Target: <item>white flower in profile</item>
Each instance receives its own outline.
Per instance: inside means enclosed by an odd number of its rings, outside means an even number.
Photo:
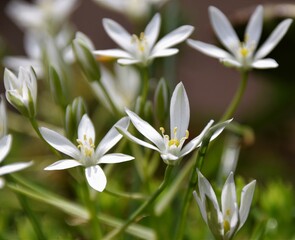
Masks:
[[[242,189],[240,203],[240,208],[238,205],[236,193],[236,189],[233,176],[233,172],[230,173],[226,181],[222,190],[221,197],[221,209],[220,209],[218,201],[213,189],[208,180],[203,176],[199,170],[197,170],[198,174],[198,181],[199,195],[195,190],[193,193],[196,200],[199,206],[201,214],[204,220],[209,227],[212,233],[216,239],[229,240],[233,238],[236,233],[244,224],[247,218],[249,213],[256,184],[256,180],[253,180]]]
[[[32,67],[28,68],[20,67],[19,70],[18,77],[12,72],[6,68],[4,72],[4,84],[6,91],[6,97],[9,103],[15,107],[19,111],[27,117],[31,117],[35,116],[36,112],[37,90],[37,82],[35,73]]]
[[[123,65],[138,64],[145,66],[147,66],[154,58],[170,56],[176,54],[179,50],[171,47],[187,39],[194,29],[194,27],[187,25],[182,26],[176,29],[165,36],[156,43],[159,33],[161,21],[160,13],[157,13],[152,19],[147,26],[143,32],[141,32],[139,36],[135,35],[136,34],[131,35],[118,23],[110,19],[103,19],[103,26],[105,30],[111,39],[119,45],[123,49],[97,50],[93,52],[95,55],[111,57],[118,58],[118,63]]]
[[[73,11],[77,5],[78,0],[35,0],[33,4],[26,2],[22,0],[13,0],[7,5],[6,12],[15,22],[18,25],[22,28],[33,30],[44,31],[48,31],[53,27],[54,29],[63,25],[65,21]]]
[[[45,170],[61,170],[79,166],[85,166],[85,175],[89,185],[94,189],[101,192],[105,189],[107,181],[105,174],[101,167],[98,165],[103,164],[108,164],[124,162],[135,159],[131,156],[119,153],[106,154],[123,136],[117,131],[115,127],[119,126],[122,128],[127,129],[130,120],[126,117],[118,121],[108,132],[95,149],[95,133],[94,126],[86,113],[82,118],[78,127],[78,137],[77,141],[78,145],[76,146],[66,138],[58,133],[47,128],[41,127],[40,131],[45,140],[55,149],[73,158],[71,159],[62,159],[45,168]]]
[[[231,24],[225,15],[218,9],[210,5],[209,10],[209,14],[212,26],[218,38],[222,44],[228,51],[226,51],[216,46],[199,41],[188,39],[187,42],[190,46],[207,55],[212,57],[217,58],[227,66],[235,67],[244,70],[248,70],[252,68],[262,69],[275,68],[279,65],[274,59],[269,58],[265,58],[276,46],[285,35],[293,19],[287,19],[281,22],[275,29],[264,43],[257,49],[258,44],[261,36],[263,21],[263,6],[258,6],[248,22],[245,32],[243,42],[241,42]]]
[[[148,123],[142,119],[136,114],[129,110],[125,110],[131,121],[137,130],[153,144],[144,141],[132,135],[126,130],[119,127],[117,128],[125,137],[138,144],[151,149],[158,151],[166,164],[174,165],[178,163],[178,160],[191,152],[195,149],[200,146],[204,136],[208,133],[213,123],[212,119],[200,134],[200,135],[194,138],[183,147],[185,141],[188,139],[189,135],[188,128],[190,117],[189,101],[183,84],[180,82],[176,87],[171,98],[170,109],[170,136],[165,134],[165,131],[163,127],[160,128],[161,134]],[[217,137],[222,131],[229,121],[227,121],[219,125],[215,130],[211,140]]]
[[[11,134],[7,134],[7,119],[5,105],[3,97],[1,95],[0,100],[0,163],[3,161],[9,152],[11,148],[12,141],[12,137]],[[20,163],[15,163],[3,166],[0,167],[0,176],[18,171],[19,171],[32,165],[32,162],[26,162],[28,163],[22,162],[18,162]],[[0,187],[1,189],[4,185],[4,179],[0,178]]]
[[[101,66],[101,78],[100,80],[118,110],[124,112],[125,108],[133,108],[137,97],[140,90],[140,86],[141,80],[139,72],[135,68],[131,66],[122,66],[118,64],[114,64],[114,73],[112,73],[105,67]],[[97,81],[92,81],[91,84],[93,90],[96,95],[111,112],[111,108],[103,90],[101,88]]]

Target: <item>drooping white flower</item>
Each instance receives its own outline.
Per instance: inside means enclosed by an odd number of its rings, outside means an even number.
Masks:
[[[254,192],[255,188],[256,180],[251,181],[250,183],[245,186],[242,190],[240,202],[240,208],[238,205],[236,193],[236,189],[232,171],[229,175],[226,181],[222,190],[221,197],[221,209],[216,196],[212,187],[207,179],[203,176],[199,170],[197,170],[198,174],[198,181],[199,195],[195,190],[193,193],[196,200],[199,206],[201,214],[204,220],[209,227],[216,239],[228,240],[232,239],[234,235],[244,224],[248,216]]]
[[[37,83],[36,76],[33,69],[31,67],[29,68],[20,67],[19,70],[18,77],[12,72],[6,68],[4,72],[4,84],[6,91],[6,97],[9,102],[19,111],[23,114],[29,117],[35,116],[36,112],[37,90]]]
[[[159,33],[161,21],[160,13],[157,13],[152,19],[147,26],[143,32],[141,32],[139,36],[135,35],[136,34],[131,35],[118,23],[110,19],[103,19],[103,25],[105,30],[112,40],[118,44],[122,49],[118,49],[100,50],[94,51],[95,55],[112,57],[114,58],[118,58],[118,63],[123,65],[138,64],[146,66],[155,58],[162,57],[170,56],[178,53],[178,49],[171,47],[187,39],[194,29],[192,26],[186,25],[180,27],[171,32],[165,36],[156,43]]]
[[[85,166],[85,176],[90,186],[94,189],[100,192],[104,190],[107,182],[106,177],[102,169],[99,165],[102,164],[110,164],[128,161],[134,159],[133,157],[128,155],[117,153],[106,154],[123,136],[117,131],[115,127],[119,126],[122,128],[127,129],[130,120],[126,117],[118,121],[110,130],[101,141],[95,149],[95,133],[94,126],[86,113],[82,118],[78,127],[78,137],[77,141],[78,145],[76,146],[66,138],[58,133],[47,128],[41,127],[40,131],[45,140],[54,148],[63,153],[71,157],[73,159],[62,159],[45,168],[45,170],[61,170],[79,166]]]
[[[127,109],[126,112],[136,129],[153,144],[144,141],[132,135],[128,131],[118,127],[118,129],[121,133],[132,141],[145,147],[158,151],[165,163],[173,165],[177,163],[179,159],[180,159],[198,147],[201,143],[204,137],[208,132],[213,123],[212,119],[204,129],[199,136],[196,137],[184,146],[184,141],[188,139],[189,135],[188,128],[190,116],[189,101],[183,84],[180,82],[176,87],[173,93],[170,105],[170,136],[165,134],[165,131],[163,127],[160,128],[161,134],[156,130],[147,122],[140,118],[137,114]],[[220,127],[216,129],[211,139],[213,139],[220,134],[229,121],[220,124]]]
[[[256,50],[261,36],[263,21],[263,6],[258,6],[248,22],[245,32],[243,42],[241,42],[231,24],[225,15],[218,9],[210,5],[209,10],[209,14],[212,26],[218,38],[222,44],[228,51],[226,51],[216,46],[199,41],[188,39],[187,42],[193,48],[207,55],[218,59],[226,65],[245,70],[248,70],[252,68],[262,69],[275,68],[279,65],[274,59],[269,58],[265,58],[274,48],[280,41],[286,33],[293,19],[286,19],[280,23],[258,50]]]
[[[7,134],[7,119],[5,105],[4,100],[1,95],[0,100],[0,163],[3,161],[9,152],[11,148],[12,141],[12,137],[11,134]],[[0,176],[18,171],[19,171],[32,165],[32,162],[26,162],[28,163],[22,162],[18,162],[20,163],[15,163],[0,167]],[[0,178],[0,188],[2,188],[4,184],[4,179]]]

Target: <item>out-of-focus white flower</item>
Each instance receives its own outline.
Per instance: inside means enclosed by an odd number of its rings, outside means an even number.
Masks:
[[[100,80],[116,107],[116,108],[122,112],[124,112],[125,108],[133,108],[137,97],[140,90],[140,86],[141,80],[140,75],[136,69],[130,66],[120,66],[119,64],[115,64],[114,69],[114,73],[112,73],[108,70],[105,67],[101,66],[101,78]],[[111,110],[112,109],[103,91],[97,81],[92,81],[91,85],[96,95],[107,108]]]
[[[3,161],[9,152],[11,148],[12,141],[12,137],[9,133],[7,136],[7,119],[5,105],[3,97],[1,95],[0,100],[0,163]],[[19,171],[32,165],[32,162],[26,162],[28,163],[20,162],[19,163],[15,163],[0,167],[0,176],[18,171]],[[3,187],[5,182],[4,179],[0,178],[0,188],[2,188]]]
[[[118,12],[127,16],[133,19],[141,19],[147,17],[151,10],[151,8],[155,7],[157,8],[162,6],[165,2],[170,1],[168,0],[110,0],[93,0],[97,3],[105,7]]]
[[[244,70],[248,70],[252,68],[264,69],[271,68],[276,68],[279,64],[273,59],[269,58],[265,58],[281,40],[286,33],[293,19],[287,19],[280,23],[260,48],[256,51],[261,36],[263,21],[263,6],[258,6],[248,22],[244,36],[243,42],[241,42],[229,21],[223,13],[218,9],[210,5],[209,10],[209,14],[212,26],[218,38],[222,44],[228,51],[228,52],[216,46],[199,41],[188,39],[187,42],[190,46],[211,57],[217,58],[226,65],[238,68]]]
[[[60,160],[45,168],[45,170],[61,170],[79,166],[85,166],[85,176],[90,186],[94,189],[100,192],[104,190],[107,182],[105,174],[99,164],[110,164],[128,161],[134,159],[132,156],[118,153],[106,154],[123,136],[114,128],[118,126],[126,130],[129,124],[129,119],[126,117],[118,121],[110,130],[95,149],[95,133],[94,126],[86,113],[82,118],[78,127],[78,138],[77,140],[78,146],[76,146],[66,138],[58,133],[49,129],[42,127],[40,131],[45,140],[54,148],[63,153],[73,158],[74,159],[66,159]]]
[[[228,240],[232,239],[234,235],[244,224],[248,216],[256,184],[256,180],[254,180],[245,186],[242,190],[240,202],[240,208],[238,205],[236,193],[236,189],[232,171],[229,175],[226,181],[222,190],[221,197],[221,209],[220,209],[218,201],[213,189],[208,180],[203,176],[198,169],[198,181],[199,195],[195,190],[193,193],[196,200],[200,208],[201,214],[204,220],[209,227],[211,231],[216,239]]]
[[[6,91],[6,97],[9,103],[15,107],[19,111],[23,114],[28,117],[34,117],[36,113],[37,93],[37,82],[36,77],[34,71],[31,67],[27,68],[20,67],[19,70],[18,77],[12,72],[6,68],[4,72],[4,84]]]
[[[34,30],[48,31],[52,28],[58,27],[64,24],[64,22],[74,10],[77,4],[77,0],[35,0],[34,5],[21,0],[13,0],[7,5],[6,12],[15,22],[18,25],[22,28]]]
[[[191,152],[198,147],[199,147],[204,137],[208,132],[213,123],[212,119],[204,129],[201,134],[193,139],[183,147],[185,140],[187,140],[189,136],[188,128],[190,117],[189,101],[184,87],[182,83],[179,83],[176,87],[171,98],[170,109],[170,136],[165,134],[165,131],[163,127],[160,128],[161,134],[156,130],[147,122],[142,119],[136,114],[129,110],[125,110],[131,121],[137,130],[144,136],[154,144],[154,145],[139,139],[131,134],[126,130],[118,127],[118,130],[125,136],[132,141],[143,146],[157,151],[160,153],[163,160],[166,164],[175,165],[178,161],[180,159]],[[211,138],[211,141],[220,134],[228,122],[220,125]]]
[[[112,40],[118,44],[122,49],[97,50],[93,52],[95,55],[112,57],[114,58],[118,58],[118,63],[123,65],[138,64],[146,66],[155,58],[162,57],[170,56],[176,54],[179,50],[171,47],[187,39],[194,29],[192,26],[186,25],[180,27],[171,32],[165,36],[157,42],[156,42],[159,35],[161,20],[160,14],[157,13],[152,19],[147,26],[144,31],[138,36],[134,34],[130,35],[121,25],[114,21],[110,19],[103,19],[103,25],[105,30]]]

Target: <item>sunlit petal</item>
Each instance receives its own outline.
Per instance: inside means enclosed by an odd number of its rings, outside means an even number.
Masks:
[[[99,164],[102,163],[110,164],[124,162],[129,161],[134,159],[134,157],[128,155],[117,153],[111,153],[113,154],[109,154],[105,155],[99,159]]]
[[[100,192],[101,192],[105,189],[107,181],[105,174],[101,168],[101,167],[97,165],[95,166],[87,167],[85,170],[85,174],[88,184],[94,189]]]
[[[9,173],[13,173],[14,172],[19,171],[28,167],[32,165],[34,163],[32,162],[18,162],[20,163],[15,163],[7,165],[0,167],[0,175],[4,175]]]
[[[82,164],[77,161],[72,159],[62,159],[64,160],[60,160],[46,167],[44,170],[62,170],[72,168],[78,166],[79,166]]]

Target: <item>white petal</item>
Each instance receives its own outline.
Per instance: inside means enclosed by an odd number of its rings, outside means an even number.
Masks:
[[[131,44],[132,37],[131,36],[121,25],[114,21],[110,19],[103,19],[103,24],[104,28],[107,33],[112,39],[115,42],[122,48],[127,51],[129,51]]]
[[[102,156],[112,148],[122,137],[122,135],[117,131],[116,127],[120,127],[127,130],[127,129],[129,125],[129,118],[127,117],[123,117],[125,118],[120,119],[109,131],[101,141],[97,147],[96,151],[96,155],[99,159]]]
[[[268,59],[263,59],[257,60],[252,63],[252,67],[255,68],[260,69],[277,68],[279,66],[277,62],[273,59],[267,58]]]
[[[46,141],[54,148],[63,153],[75,159],[79,159],[80,157],[80,152],[78,148],[66,138],[58,133],[49,129],[42,127],[40,129],[41,134]]]
[[[141,60],[136,59],[132,59],[122,58],[117,60],[118,64],[125,65],[130,65],[134,64],[141,63]]]
[[[235,50],[239,45],[240,41],[236,33],[231,24],[225,15],[218,9],[210,5],[209,10],[209,14],[212,26],[217,36],[220,41],[228,50],[234,54]]]
[[[278,25],[268,38],[264,43],[259,49],[255,55],[255,59],[260,59],[264,57],[270,53],[273,49],[279,42],[284,36],[286,33],[293,20],[291,19],[286,19]]]
[[[208,56],[216,58],[230,58],[231,55],[227,52],[222,49],[210,44],[205,43],[203,42],[190,39],[187,40],[188,45]]]
[[[247,25],[245,33],[244,40],[246,43],[248,48],[254,47],[253,51],[255,50],[257,46],[261,35],[263,22],[263,8],[260,4],[256,9],[254,13],[252,15]]]
[[[159,50],[155,52],[153,51],[149,57],[150,59],[155,58],[162,57],[171,56],[176,54],[180,51],[178,49],[172,48],[168,48],[170,49],[165,49]]]
[[[62,159],[64,160],[60,160],[50,165],[43,170],[61,170],[71,168],[78,166],[79,166],[82,164],[77,161],[72,159]]]
[[[188,144],[187,143],[183,149],[182,149],[180,153],[180,157],[182,157],[188,154],[193,150],[199,146],[200,146],[201,142],[202,142],[203,138],[207,133],[210,128],[214,122],[212,119],[206,126],[200,134],[200,135],[191,140]]]
[[[4,75],[4,84],[6,91],[8,90],[17,89],[21,87],[19,82],[17,78],[14,73],[9,70],[10,69],[5,68]]]
[[[14,172],[19,171],[28,167],[32,165],[34,163],[32,162],[18,162],[20,163],[15,163],[11,164],[1,167],[0,168],[0,175],[2,175]]]
[[[134,142],[145,147],[152,149],[156,151],[160,152],[162,151],[153,145],[137,138],[132,135],[126,130],[119,127],[117,127],[117,130],[125,137],[129,139],[129,140]]]
[[[87,114],[84,114],[79,124],[78,129],[78,139],[83,140],[85,136],[89,139],[91,138],[93,141],[94,143],[95,141],[95,130],[93,124],[89,118]]]
[[[147,122],[140,118],[138,115],[131,111],[127,109],[126,108],[126,112],[130,118],[130,119],[137,130],[144,136],[156,145],[160,150],[164,150],[165,148],[165,147],[162,136]]]
[[[201,214],[203,218],[207,225],[208,222],[207,221],[207,216],[205,203],[201,200],[201,197],[200,199],[196,191],[193,192],[194,197],[198,204],[199,208],[201,212]]]
[[[174,128],[177,127],[177,138],[180,139],[186,135],[186,130],[187,132],[190,118],[190,116],[189,101],[184,87],[181,81],[180,83],[178,83],[173,93],[171,98],[170,109],[170,126],[171,138],[174,134]]]
[[[239,221],[239,226],[238,230],[243,226],[248,216],[254,193],[256,182],[256,180],[253,180],[253,181],[246,185],[242,190],[241,196],[241,200],[239,212],[239,217],[240,217]]]
[[[145,29],[144,33],[149,46],[152,47],[157,39],[159,34],[160,26],[161,22],[161,18],[159,13],[158,13],[154,15],[154,16]]]
[[[123,50],[119,49],[109,49],[105,50],[99,50],[93,51],[93,54],[96,55],[112,57],[117,58],[132,58],[132,56],[130,54]]]
[[[171,47],[187,39],[193,31],[194,29],[194,27],[187,25],[186,25],[178,28],[168,34],[158,41],[155,46],[153,52],[156,52],[163,49]]]
[[[221,61],[220,62],[226,66],[229,67],[234,67],[239,68],[243,67],[242,64],[235,59],[233,58],[224,58],[219,60]]]
[[[98,163],[100,164],[101,163],[110,164],[124,162],[129,161],[134,159],[134,157],[128,155],[117,153],[111,153],[113,154],[108,154],[103,156],[103,157],[100,158]]]
[[[105,189],[107,181],[105,174],[101,168],[101,167],[97,165],[95,166],[87,167],[85,170],[85,175],[89,185],[94,189],[100,192],[101,192]]]
[[[12,141],[12,137],[11,135],[7,135],[3,137],[0,140],[0,162],[2,162],[5,157],[6,157],[9,152],[11,148]]]

